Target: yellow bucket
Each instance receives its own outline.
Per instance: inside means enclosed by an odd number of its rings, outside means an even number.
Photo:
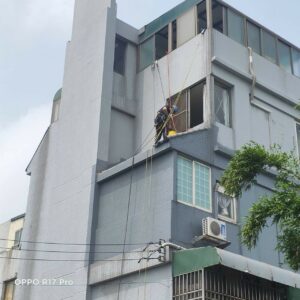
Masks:
[[[170,130],[168,133],[168,137],[174,136],[178,133],[174,130]]]

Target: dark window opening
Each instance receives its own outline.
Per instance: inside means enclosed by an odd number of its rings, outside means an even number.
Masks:
[[[114,72],[124,75],[125,69],[125,58],[127,43],[119,38],[117,36],[115,43],[115,48],[114,67]]]
[[[203,109],[203,105],[204,101],[203,100],[204,89],[204,85],[203,83],[195,86],[190,89],[190,126],[191,128],[203,123],[204,119]]]
[[[168,52],[168,26],[165,27],[157,33],[155,35],[155,59],[157,60],[161,58],[167,54]]]
[[[223,6],[214,1],[213,2],[212,9],[213,27],[215,29],[222,33],[224,33],[224,20],[223,13],[224,15],[223,8],[224,10]]]
[[[172,22],[172,50],[175,50],[177,47],[177,24],[176,20]]]
[[[200,33],[205,29],[207,28],[207,23],[206,6],[206,1],[202,1],[197,7],[197,15],[198,33]]]

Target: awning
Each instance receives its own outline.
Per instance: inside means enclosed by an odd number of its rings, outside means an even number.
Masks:
[[[177,276],[195,271],[215,265],[221,265],[243,272],[262,278],[295,288],[300,289],[300,274],[296,273],[261,262],[239,255],[227,251],[212,247],[204,247],[202,248],[196,248],[175,252],[173,258],[173,276]],[[294,292],[299,295],[299,290],[295,290]]]

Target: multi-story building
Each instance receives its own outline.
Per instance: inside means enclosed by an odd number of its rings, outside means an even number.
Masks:
[[[252,139],[268,147],[274,143],[280,144],[284,150],[299,151],[300,113],[294,109],[300,96],[300,49],[223,2],[212,0],[187,0],[139,30],[117,19],[115,0],[76,0],[72,38],[67,46],[63,88],[55,95],[51,123],[27,169],[31,179],[26,217],[22,240],[31,242],[31,252],[22,250],[18,278],[46,280],[46,284],[17,286],[14,299],[172,299],[299,299],[300,276],[288,270],[282,254],[275,250],[278,228],[271,226],[263,231],[256,248],[250,252],[239,242],[240,224],[258,195],[272,192],[274,174],[264,174],[259,177],[257,184],[240,199],[226,197],[217,182],[234,151]],[[155,133],[153,121],[157,112],[168,100],[180,108],[174,119],[177,134],[158,147],[153,147]]]
[[[17,278],[20,254],[20,243],[24,221],[25,216],[26,215],[22,214],[4,223],[0,224],[0,289],[0,295],[2,295],[1,300],[9,300],[13,299],[14,292],[15,286],[15,281]]]

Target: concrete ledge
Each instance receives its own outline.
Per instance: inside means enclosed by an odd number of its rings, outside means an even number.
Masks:
[[[144,152],[139,153],[133,157],[112,167],[97,174],[96,180],[97,184],[119,174],[127,171],[128,169],[133,168],[143,163],[146,159],[153,158],[160,156],[169,151],[171,151],[171,148],[169,143],[164,143],[166,144],[161,145],[157,148],[153,148]]]

